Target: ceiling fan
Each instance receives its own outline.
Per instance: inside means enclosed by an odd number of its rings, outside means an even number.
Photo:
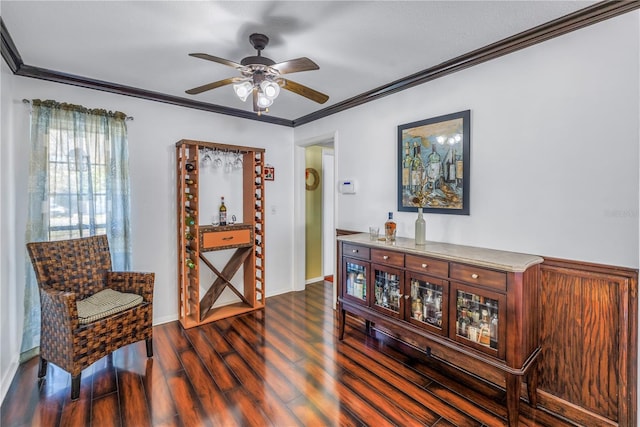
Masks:
[[[215,62],[236,68],[242,76],[229,78],[187,90],[187,94],[194,95],[233,83],[235,94],[244,102],[251,94],[253,101],[253,110],[259,114],[263,112],[268,112],[268,108],[279,94],[280,88],[285,89],[321,104],[325,103],[330,97],[311,88],[284,78],[280,75],[319,69],[318,65],[308,58],[304,57],[278,63],[261,55],[261,51],[267,46],[269,39],[266,35],[255,33],[249,36],[250,43],[257,51],[257,55],[246,57],[239,63],[203,53],[189,53],[190,56]]]

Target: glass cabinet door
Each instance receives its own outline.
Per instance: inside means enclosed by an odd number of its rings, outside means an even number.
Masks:
[[[504,340],[503,327],[506,310],[506,295],[482,290],[466,286],[456,286],[452,295],[455,299],[455,327],[451,329],[456,340],[498,356],[503,353],[504,344],[500,341]]]
[[[433,278],[423,275],[407,272],[407,279],[408,293],[411,304],[407,309],[406,317],[412,323],[443,335],[447,333],[448,316],[446,311],[448,306],[448,282],[445,280]]]
[[[351,259],[345,259],[343,265],[343,275],[344,279],[343,296],[352,300],[366,305],[367,301],[368,263],[363,262]]]
[[[374,277],[374,284],[373,307],[377,309],[395,317],[400,317],[404,306],[403,299],[403,286],[402,273],[399,269],[383,266],[373,265],[372,269]]]

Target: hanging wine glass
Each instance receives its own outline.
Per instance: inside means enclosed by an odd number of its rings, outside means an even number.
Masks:
[[[210,165],[212,161],[211,151],[209,149],[205,148],[201,150],[203,154],[201,159],[201,163],[202,167],[206,167]]]
[[[218,168],[222,167],[223,163],[221,152],[217,149],[215,149],[214,154],[214,159],[213,161],[214,167]]]
[[[242,169],[243,165],[243,163],[242,156],[240,152],[236,152],[234,161],[233,166],[236,169]]]
[[[226,173],[230,173],[232,171],[233,163],[232,157],[232,153],[228,152],[225,152],[225,161],[224,170]]]

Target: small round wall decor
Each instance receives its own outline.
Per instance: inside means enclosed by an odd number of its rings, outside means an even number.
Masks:
[[[305,174],[306,180],[306,190],[312,191],[317,189],[317,188],[319,184],[319,175],[316,169],[312,168],[306,168]]]

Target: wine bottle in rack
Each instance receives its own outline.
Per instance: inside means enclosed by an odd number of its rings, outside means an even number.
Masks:
[[[225,205],[224,198],[225,197],[221,197],[221,204],[219,208],[219,222],[221,226],[223,226],[227,224],[227,209]]]
[[[191,185],[195,184],[195,181],[193,179],[189,178],[185,178],[185,182],[187,185]]]
[[[187,257],[186,260],[186,264],[190,269],[194,269],[196,266],[192,259],[189,257]]]
[[[185,165],[185,169],[189,172],[191,172],[195,170],[195,165],[192,163],[188,163]]]
[[[193,217],[189,215],[187,215],[185,220],[185,224],[189,226],[193,226],[195,223],[195,221]]]
[[[186,192],[185,193],[185,198],[188,200],[192,200],[194,199],[194,195],[192,193]]]

